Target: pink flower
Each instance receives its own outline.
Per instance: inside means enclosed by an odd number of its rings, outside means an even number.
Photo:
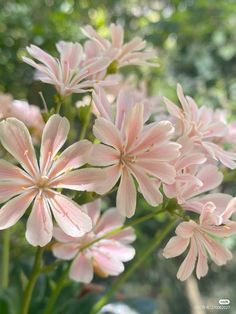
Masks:
[[[88,63],[84,62],[83,48],[79,43],[63,42],[59,42],[57,45],[57,49],[60,55],[59,59],[53,57],[38,47],[34,45],[27,47],[27,51],[32,57],[41,63],[37,63],[28,57],[23,57],[23,61],[37,69],[36,78],[45,83],[54,85],[59,94],[66,96],[72,93],[81,93],[86,91],[93,86],[96,81],[87,80],[91,75],[100,71],[107,67],[110,61],[108,58],[94,58]]]
[[[138,37],[133,38],[132,40],[125,44],[124,43],[124,31],[121,25],[111,24],[110,27],[111,38],[111,42],[105,39],[101,36],[89,25],[85,26],[82,30],[87,37],[91,39],[92,43],[91,42],[87,43],[87,55],[99,55],[104,53],[110,57],[112,62],[116,62],[117,69],[129,65],[147,65],[158,66],[158,64],[151,63],[147,61],[155,57],[155,52],[151,51],[143,51],[147,43],[142,39]]]
[[[223,138],[226,138],[228,132],[226,124],[221,120],[216,120],[213,110],[204,106],[198,108],[194,100],[188,96],[184,96],[182,88],[178,83],[177,88],[177,92],[182,108],[180,108],[169,100],[165,98],[165,103],[169,112],[176,120],[176,128],[179,133],[180,138],[178,141],[180,144],[188,146],[192,143],[197,151],[201,150],[208,156],[209,156],[215,160],[219,161],[225,166],[232,169],[236,168],[236,153],[224,150],[217,142]]]
[[[190,153],[188,154],[181,154],[181,157],[176,160],[174,164],[176,171],[176,176],[174,184],[165,184],[164,189],[165,195],[169,198],[176,198],[179,204],[182,204],[182,206],[192,198],[200,195],[206,192],[208,192],[218,187],[222,183],[223,179],[223,174],[219,170],[217,166],[210,164],[205,163],[206,159],[203,154],[199,153]]]
[[[40,161],[38,166],[35,152],[29,132],[22,122],[14,118],[8,118],[0,123],[0,139],[3,146],[19,163],[23,169],[15,166],[4,160],[0,160],[0,203],[7,202],[0,210],[0,229],[5,229],[10,227],[16,223],[22,216],[33,201],[33,207],[27,223],[26,237],[29,243],[33,245],[45,246],[51,239],[53,227],[52,220],[52,214],[57,222],[64,232],[72,236],[81,236],[90,231],[92,226],[90,217],[81,210],[80,206],[69,198],[54,190],[60,188],[82,191],[96,191],[100,183],[104,176],[102,170],[89,168],[77,170],[73,170],[87,163],[88,158],[91,151],[91,143],[86,140],[80,141],[70,146],[57,158],[57,153],[65,142],[69,131],[69,124],[68,120],[57,115],[53,115],[48,121],[43,131],[40,155]]]
[[[180,223],[176,230],[176,236],[171,238],[164,249],[163,255],[167,258],[171,258],[180,255],[189,247],[189,251],[178,271],[177,278],[183,281],[189,277],[193,271],[197,260],[196,271],[197,278],[199,279],[207,274],[208,270],[208,266],[207,262],[209,254],[214,263],[220,266],[226,264],[226,262],[232,258],[231,252],[216,241],[213,237],[227,237],[236,233],[236,223],[229,220],[232,214],[236,209],[236,198],[233,198],[228,204],[221,216],[223,220],[219,223],[218,219],[216,219],[215,210],[216,209],[215,205],[211,202],[206,203],[203,209],[198,223],[192,220]]]
[[[122,226],[124,222],[124,218],[118,214],[115,209],[110,209],[104,212],[104,214],[100,217],[100,201],[96,199],[96,201],[82,206],[83,210],[92,218],[93,224],[93,229],[83,237],[73,237],[66,235],[63,231],[58,228],[54,228],[54,236],[57,242],[52,249],[55,256],[62,259],[67,260],[73,259],[69,274],[70,278],[76,281],[87,283],[92,281],[94,272],[103,277],[107,277],[108,275],[115,276],[119,275],[124,269],[123,262],[129,261],[135,256],[135,249],[129,245],[135,240],[135,236],[133,228],[129,227],[112,236],[110,236],[100,240],[87,248],[83,249],[86,245],[105,235],[108,232]]]
[[[115,119],[113,119],[111,109],[106,99],[102,98],[93,100],[97,103],[98,110],[102,113],[102,117],[96,120],[93,129],[94,135],[103,143],[94,145],[90,160],[91,165],[106,167],[107,179],[103,185],[104,193],[112,189],[120,179],[116,202],[118,210],[124,215],[130,217],[134,214],[136,205],[136,191],[135,180],[137,181],[139,190],[150,205],[155,206],[162,202],[162,195],[159,190],[161,182],[169,184],[174,183],[176,172],[170,161],[176,158],[179,154],[180,145],[169,141],[174,132],[174,129],[170,122],[166,121],[144,125],[144,111],[143,104],[138,104],[126,107],[126,103],[117,101],[117,105]]]
[[[25,123],[27,127],[31,129],[31,131],[34,141],[37,142],[41,136],[44,125],[44,123],[40,110],[37,106],[31,105],[28,104],[28,102],[20,100],[13,100],[11,96],[12,95],[0,95],[0,119],[5,119],[9,117],[14,117],[20,120]]]

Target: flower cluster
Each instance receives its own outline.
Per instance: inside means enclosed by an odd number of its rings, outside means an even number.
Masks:
[[[84,99],[80,99],[76,110],[85,105],[90,105],[85,127],[91,127],[90,140],[84,139],[75,142],[59,153],[66,141],[70,130],[69,120],[59,114],[47,114],[45,124],[38,108],[21,101],[13,101],[9,95],[0,96],[0,141],[3,147],[15,160],[19,165],[12,164],[7,160],[0,159],[0,202],[4,204],[0,210],[0,230],[14,226],[32,204],[26,227],[26,239],[33,246],[45,246],[53,239],[52,250],[55,257],[66,260],[72,260],[69,275],[72,279],[86,283],[92,282],[94,272],[100,276],[119,275],[124,269],[123,263],[132,259],[136,252],[130,245],[135,239],[134,229],[124,226],[125,218],[135,215],[137,204],[137,192],[139,192],[148,204],[153,207],[174,199],[181,215],[173,207],[172,212],[184,220],[177,226],[176,234],[167,244],[163,253],[166,258],[178,256],[189,247],[189,251],[176,276],[181,280],[185,280],[192,273],[197,260],[196,272],[198,278],[205,276],[208,270],[207,260],[208,256],[218,265],[223,265],[232,257],[231,252],[215,239],[230,236],[236,233],[236,223],[230,219],[236,209],[236,199],[230,195],[214,191],[223,181],[223,168],[236,169],[235,137],[235,123],[228,124],[220,112],[204,106],[199,107],[191,97],[185,96],[181,86],[177,85],[177,93],[180,103],[180,107],[164,97],[164,106],[160,104],[160,97],[149,97],[144,84],[139,84],[139,88],[134,87],[131,82],[116,71],[128,65],[157,65],[150,61],[155,55],[154,51],[146,50],[146,42],[137,36],[124,44],[124,32],[121,25],[110,25],[111,41],[101,36],[90,26],[83,27],[83,33],[89,38],[84,44],[60,41],[56,46],[59,57],[55,58],[35,45],[26,48],[32,58],[23,57],[24,61],[36,69],[35,79],[54,86],[62,101],[71,94],[87,93]],[[100,215],[100,197],[115,192],[116,204],[115,208],[106,210]],[[34,129],[37,129],[37,139],[41,139],[39,158],[33,144],[31,134],[35,137]],[[72,117],[73,125],[79,121]],[[86,96],[90,99],[88,103],[84,103]],[[70,108],[66,108],[65,115]],[[83,203],[80,196],[84,196]]]

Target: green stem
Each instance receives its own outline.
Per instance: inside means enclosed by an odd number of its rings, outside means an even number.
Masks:
[[[2,288],[5,289],[8,287],[9,279],[9,261],[10,243],[10,229],[7,229],[3,231],[3,243],[2,262]]]
[[[159,214],[163,213],[166,210],[161,208],[161,204],[158,208],[159,209],[151,213],[136,219],[122,226],[109,231],[102,236],[84,245],[80,250],[80,252],[90,247],[101,240],[115,235],[121,231],[127,228],[138,224],[148,220],[154,217]]]
[[[80,140],[84,139],[86,135],[88,127],[89,127],[91,117],[92,111],[92,106],[90,103],[89,108],[89,109],[83,124],[80,134]]]
[[[148,246],[144,248],[132,265],[116,280],[112,286],[101,299],[97,302],[96,302],[91,311],[90,314],[94,314],[98,313],[111,297],[121,286],[132,274],[144,261],[160,244],[161,242],[171,230],[175,223],[175,220],[171,220],[169,223],[161,232],[157,232],[155,236]]]
[[[60,293],[65,286],[67,282],[67,276],[69,271],[70,265],[70,263],[67,267],[63,272],[61,277],[57,283],[56,287],[55,288],[51,294],[48,300],[46,307],[44,311],[44,314],[49,314],[53,313],[52,311],[58,297]]]
[[[24,292],[23,299],[22,307],[21,312],[23,314],[28,314],[29,312],[29,308],[32,295],[33,291],[35,285],[39,274],[40,274],[41,265],[42,261],[43,249],[44,248],[38,247],[36,252],[35,257],[33,268],[29,278],[28,283]]]

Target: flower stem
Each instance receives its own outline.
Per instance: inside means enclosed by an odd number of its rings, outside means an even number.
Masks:
[[[158,210],[144,216],[138,218],[122,226],[109,231],[100,237],[84,245],[80,250],[80,252],[90,247],[101,240],[115,235],[121,231],[127,228],[138,224],[148,220],[154,217],[159,214],[163,213],[166,210],[162,208],[161,209],[162,205],[160,205],[159,207],[158,205]]]
[[[111,297],[121,286],[132,274],[144,261],[160,244],[161,242],[169,232],[175,224],[175,220],[171,220],[162,231],[156,233],[155,237],[153,239],[147,247],[146,247],[142,250],[137,258],[131,266],[114,282],[112,286],[99,301],[95,303],[95,304],[91,310],[90,314],[94,314],[98,313],[101,309],[108,301]]]
[[[9,279],[9,261],[10,243],[10,229],[7,229],[3,231],[3,243],[2,262],[2,288],[5,289],[8,287]]]
[[[48,300],[46,307],[45,306],[44,314],[49,314],[53,313],[53,307],[61,291],[65,286],[67,282],[67,277],[69,270],[69,266],[71,265],[68,265],[66,269],[63,272],[61,277],[57,283],[56,287],[55,288],[52,292]]]
[[[43,252],[43,248],[39,247],[38,247],[36,252],[35,257],[33,268],[31,273],[29,279],[28,283],[24,292],[23,299],[22,307],[21,312],[23,314],[28,314],[29,312],[29,308],[32,295],[33,291],[35,285],[39,274],[40,274],[42,259]]]
[[[86,135],[88,127],[89,127],[92,111],[92,106],[90,103],[87,114],[84,120],[80,134],[80,140],[84,139]]]

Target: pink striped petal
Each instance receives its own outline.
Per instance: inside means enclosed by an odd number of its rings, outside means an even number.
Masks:
[[[220,185],[223,179],[223,175],[216,166],[212,165],[207,165],[200,169],[200,170],[197,175],[198,179],[202,181],[203,184],[197,194],[198,194],[209,191],[215,188]]]
[[[30,182],[30,178],[27,174],[27,173],[23,171],[18,167],[17,167],[10,163],[4,160],[0,160],[0,177],[2,181],[10,181],[15,183],[19,183],[26,184]]]
[[[70,268],[69,277],[73,280],[78,282],[89,283],[92,281],[93,277],[93,267],[91,259],[86,256],[85,254],[81,253],[80,252],[79,256],[74,259]]]
[[[222,214],[223,221],[224,220],[225,220],[229,219],[236,210],[236,197],[234,197],[234,198],[230,200],[225,210]]]
[[[51,241],[52,237],[53,226],[51,213],[47,203],[45,199],[41,196],[38,196],[34,202],[34,204],[30,215],[27,222],[26,233],[26,238],[29,243],[34,246],[39,246],[43,247],[44,246]]]
[[[62,118],[60,115],[56,114],[52,116],[51,116],[47,122],[44,128],[42,136],[41,148],[40,155],[40,164],[41,172],[45,174],[46,174],[54,158],[59,150],[64,144],[66,140],[69,130],[69,124],[68,120],[64,117]]]
[[[129,218],[133,216],[136,208],[136,198],[137,194],[136,189],[133,178],[132,177],[130,173],[124,168],[121,176],[121,180],[119,186],[116,199],[116,203],[118,211],[123,215],[129,217]]]
[[[114,235],[108,238],[113,239],[119,241],[124,244],[128,244],[133,242],[134,240],[135,242],[136,236],[134,230],[132,227],[129,227],[124,229],[115,235]]]
[[[94,166],[107,166],[112,165],[119,162],[120,158],[120,152],[113,148],[109,146],[101,144],[94,144],[92,148],[92,151],[89,160],[89,164],[93,165]]]
[[[171,184],[175,182],[176,171],[174,167],[168,163],[164,162],[160,162],[153,159],[145,160],[141,160],[137,159],[137,165],[145,172],[151,176],[155,177],[159,179],[163,182],[167,184]]]
[[[101,169],[93,168],[82,168],[84,169],[75,170],[68,173],[66,173],[53,180],[51,184],[51,187],[58,188],[62,188],[75,190],[80,191],[92,191],[96,192],[100,194],[103,194],[104,188],[103,183],[105,183],[106,177],[106,171]]]
[[[135,146],[131,151],[133,154],[138,153],[142,152],[141,151],[149,149],[156,145],[158,145],[164,142],[169,139],[173,135],[174,131],[174,127],[172,125],[169,121],[163,121],[156,123],[157,122],[148,125],[143,129],[142,136],[140,136],[140,138],[137,142]]]
[[[23,184],[15,183],[15,184],[11,182],[0,182],[0,203],[6,202],[6,201],[15,196],[19,194],[21,194],[26,191],[22,185]]]
[[[186,257],[182,263],[177,273],[177,278],[182,281],[186,280],[192,273],[194,269],[196,261],[197,253],[196,244],[194,240],[192,239],[191,238],[190,249]]]
[[[80,237],[92,230],[92,222],[88,215],[82,211],[81,207],[76,203],[67,197],[55,192],[51,192],[48,199],[50,206],[56,221],[61,229],[67,234],[73,237]]]
[[[95,120],[95,123],[93,128],[93,132],[97,139],[98,139],[103,143],[111,146],[115,148],[120,151],[122,150],[122,143],[120,134],[118,130],[113,123],[103,118],[99,118]]]
[[[79,251],[78,244],[76,243],[57,243],[52,246],[52,251],[54,256],[60,259],[66,260],[70,260],[74,258],[78,252]]]
[[[75,238],[70,236],[62,231],[62,229],[58,227],[54,227],[53,230],[53,237],[59,242],[64,243],[73,242],[75,241]],[[78,242],[78,238],[76,238],[76,239]]]
[[[187,238],[183,238],[179,236],[175,236],[170,239],[165,247],[163,252],[163,256],[166,258],[170,258],[178,256],[182,254],[187,248],[189,244],[190,240]]]
[[[159,190],[160,184],[157,184],[152,178],[148,177],[142,169],[136,166],[130,167],[131,170],[133,175],[136,179],[138,183],[140,192],[148,203],[153,206],[155,206],[159,204],[163,201],[163,197]]]
[[[198,226],[194,221],[190,220],[189,222],[183,222],[178,225],[175,232],[176,232],[177,235],[183,238],[188,238],[192,237],[197,226]]]
[[[27,172],[33,176],[39,171],[35,153],[33,146],[31,137],[29,132],[24,123],[14,118],[8,118],[0,123],[0,138],[1,142],[4,147],[22,166]]]
[[[123,28],[119,25],[111,24],[110,27],[111,36],[112,40],[112,46],[116,48],[120,48],[122,46],[124,38],[124,32]]]
[[[101,207],[101,199],[96,199],[95,201],[88,203],[87,203],[81,207],[87,212],[87,214],[91,219],[94,227],[96,225],[101,213],[100,211]]]
[[[179,119],[179,120],[183,120],[183,114],[182,110],[171,101],[168,99],[164,97],[163,97],[165,104],[170,115],[175,117]]]
[[[121,175],[122,172],[121,167],[119,164],[115,164],[115,165],[110,166],[104,169],[106,176],[106,180],[103,182],[101,187],[99,188],[101,189],[100,194],[105,194],[111,190],[115,185],[119,179]]]
[[[125,124],[126,138],[126,143],[127,147],[131,147],[139,136],[141,131],[142,131],[143,125],[143,113],[144,111],[143,104],[138,104],[133,107],[128,115],[127,115]]]
[[[109,275],[113,276],[117,276],[118,275],[122,272],[124,271],[124,267],[123,263],[119,260],[115,258],[110,254],[108,254],[104,253],[99,250],[94,250],[93,253],[93,257],[95,265],[95,271],[97,267],[98,274],[100,272],[105,276]]]
[[[200,240],[203,244],[208,252],[211,258],[214,262],[216,264],[220,266],[226,264],[228,260],[232,259],[232,255],[230,251],[226,248],[224,247],[213,239],[208,236],[199,236]]]
[[[206,276],[207,272],[208,272],[207,255],[205,250],[202,244],[200,240],[199,242],[197,238],[196,240],[198,252],[198,257],[196,271],[197,278],[199,279],[205,276]]]
[[[179,143],[169,142],[165,142],[167,143],[163,143],[152,148],[151,149],[141,153],[142,154],[138,155],[139,159],[154,159],[158,161],[170,161],[176,159],[180,154],[179,150],[180,152],[181,145],[177,144]]]
[[[119,241],[111,240],[103,239],[105,240],[101,240],[98,245],[100,252],[101,252],[107,255],[111,254],[113,258],[114,258],[123,262],[126,262],[132,260],[135,254],[135,250],[133,247],[120,243]]]
[[[0,210],[0,230],[8,228],[14,225],[23,215],[33,200],[35,196],[35,192],[29,191],[31,192],[26,192],[12,199],[5,204]]]
[[[110,209],[104,212],[104,213],[99,220],[94,230],[95,233],[101,235],[111,230],[119,227],[123,225],[125,218],[122,216],[114,209]]]
[[[57,176],[69,170],[71,170],[75,168],[78,168],[82,166],[88,162],[92,147],[92,143],[87,140],[84,140],[77,142],[67,148],[60,156],[53,165],[51,170],[50,173],[50,177]]]

